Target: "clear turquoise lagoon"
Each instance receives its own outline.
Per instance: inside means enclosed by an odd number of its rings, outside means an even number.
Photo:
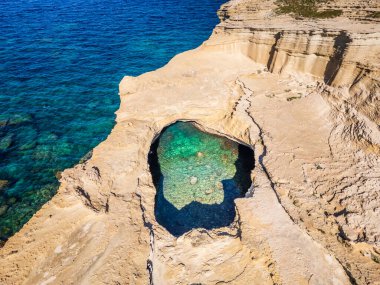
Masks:
[[[156,189],[155,213],[157,221],[176,237],[194,228],[212,229],[230,225],[235,217],[235,209],[234,200],[239,197],[243,197],[251,185],[251,179],[250,175],[254,165],[253,151],[247,147],[225,138],[205,133],[199,130],[190,123],[177,122],[164,130],[159,138],[152,146],[149,158],[150,169]]]
[[[176,54],[196,47],[208,38],[217,21],[216,12],[224,0],[152,0],[148,1],[136,0],[1,0],[0,5],[0,239],[5,240],[21,228],[41,206],[53,196],[57,189],[59,172],[74,165],[89,151],[107,137],[114,124],[114,113],[119,106],[118,83],[124,75],[137,75],[161,67]],[[198,192],[194,192],[200,202],[209,204],[222,202],[224,191],[216,188],[212,194],[198,196]],[[177,211],[185,208],[189,200],[177,200],[174,190],[168,186],[166,197]],[[220,174],[229,176],[222,181],[219,176],[214,177],[227,186],[235,189],[227,193],[239,193],[227,178],[231,176],[232,167]],[[196,185],[203,185],[203,175],[193,172],[199,179]],[[235,154],[226,152],[228,161]],[[211,152],[205,151],[205,155],[215,155]]]

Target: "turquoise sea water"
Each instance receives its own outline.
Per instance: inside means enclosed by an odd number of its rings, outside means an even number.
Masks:
[[[149,159],[150,166],[157,192],[155,208],[155,213],[157,221],[176,237],[194,228],[202,228],[211,229],[229,225],[234,220],[235,210],[234,199],[241,197],[246,193],[251,184],[250,173],[254,166],[253,150],[227,139],[202,132],[189,123],[178,122],[167,128],[161,135],[159,139],[152,147]]]
[[[137,75],[160,67],[177,53],[194,48],[207,38],[218,21],[216,11],[224,0],[200,0],[196,1],[152,0],[148,1],[136,0],[1,0],[0,5],[0,239],[4,240],[21,228],[40,207],[54,195],[58,185],[56,173],[74,165],[89,151],[107,137],[114,124],[114,112],[119,106],[118,83],[124,75]]]

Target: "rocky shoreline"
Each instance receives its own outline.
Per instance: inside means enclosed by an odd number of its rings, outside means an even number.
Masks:
[[[57,194],[15,235],[0,250],[1,261],[0,284],[292,284],[380,284],[380,129],[380,21],[364,19],[355,1],[336,1],[335,6],[342,10],[342,16],[332,19],[295,19],[290,15],[277,14],[274,1],[234,0],[223,5],[219,11],[221,22],[215,29],[210,39],[197,49],[178,55],[162,68],[136,77],[125,77],[120,84],[121,105],[117,113],[116,125],[106,140],[94,149],[90,159],[62,173],[61,184]],[[179,120],[190,121],[205,131],[223,136],[252,148],[255,154],[255,167],[252,172],[253,184],[246,196],[235,200],[237,216],[230,226],[212,230],[195,229],[177,238],[173,236],[157,223],[154,216],[155,190],[147,161],[150,146],[165,127]],[[370,0],[364,2],[368,11],[380,11],[380,5]]]

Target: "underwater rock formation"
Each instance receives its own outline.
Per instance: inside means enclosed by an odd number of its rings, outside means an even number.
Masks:
[[[0,250],[1,261],[0,284],[314,284],[379,284],[380,268],[380,195],[380,109],[379,96],[380,31],[378,17],[366,17],[380,11],[377,1],[329,1],[326,7],[342,10],[340,17],[331,19],[294,18],[292,14],[277,14],[275,1],[231,0],[219,10],[220,22],[210,39],[197,49],[176,56],[164,68],[136,77],[125,77],[120,84],[121,105],[117,113],[117,123],[108,138],[94,149],[90,159],[63,172],[58,193],[15,235]],[[255,166],[251,174],[252,186],[244,197],[235,199],[236,217],[230,225],[212,229],[193,229],[177,237],[173,235],[157,222],[155,215],[156,190],[148,163],[148,156],[152,145],[164,128],[179,120],[192,122],[200,129],[253,148]]]
[[[157,192],[155,202],[155,215],[157,222],[175,236],[179,236],[193,229],[202,228],[207,230],[228,226],[233,222],[236,214],[234,202],[236,198],[243,197],[250,187],[252,183],[250,175],[254,165],[254,152],[249,148],[227,139],[211,135],[200,131],[189,123],[178,122],[164,130],[157,141],[152,145],[148,160],[154,184]]]

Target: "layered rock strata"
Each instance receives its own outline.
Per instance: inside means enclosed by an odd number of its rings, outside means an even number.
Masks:
[[[340,18],[320,20],[295,19],[290,15],[276,15],[274,1],[234,0],[222,6],[219,12],[221,20],[210,39],[197,49],[177,56],[161,69],[135,77],[125,77],[120,84],[121,107],[117,112],[117,123],[108,138],[96,148],[88,161],[64,171],[57,195],[40,210],[1,250],[0,284],[282,284],[380,284],[380,129],[379,77],[380,29],[377,19],[366,19],[354,0],[345,5],[343,0],[336,3],[343,12]],[[252,173],[253,183],[245,198],[236,199],[236,220],[228,227],[213,230],[195,229],[175,239],[156,222],[154,215],[155,190],[147,161],[149,149],[164,127],[178,120],[190,121],[203,130],[227,137],[252,148],[255,154],[255,167]],[[376,1],[367,1],[366,13],[380,9]]]

